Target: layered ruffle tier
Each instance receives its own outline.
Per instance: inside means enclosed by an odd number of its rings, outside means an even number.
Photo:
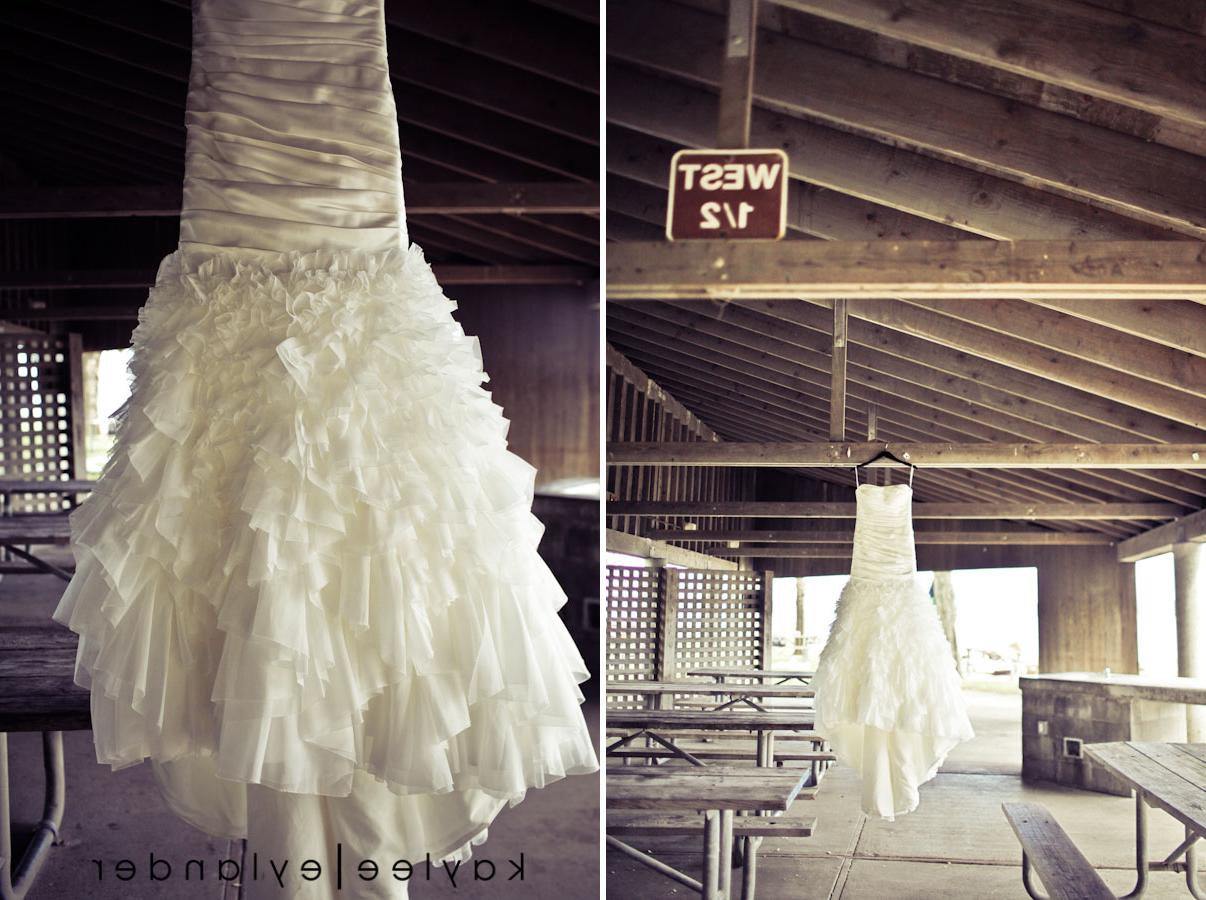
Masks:
[[[914,574],[871,578],[851,577],[840,595],[830,636],[818,662],[814,678],[816,730],[828,741],[839,762],[857,769],[862,777],[862,807],[865,812],[889,818],[913,811],[919,803],[919,786],[933,777],[949,752],[958,744],[974,736],[961,692],[961,683],[950,648],[931,601]]]
[[[543,527],[531,514],[534,469],[506,449],[507,422],[487,392],[477,340],[464,335],[421,252],[415,248],[374,254],[346,252],[165,258],[133,336],[132,395],[119,414],[115,449],[92,495],[70,517],[78,570],[54,616],[81,636],[75,680],[90,689],[98,760],[116,768],[151,759],[175,811],[211,834],[242,836],[247,828],[247,785],[288,793],[344,797],[366,779],[385,786],[398,803],[394,820],[409,852],[461,856],[503,804],[565,775],[597,770],[596,754],[578,706],[586,667],[556,613],[566,597],[536,551]]]

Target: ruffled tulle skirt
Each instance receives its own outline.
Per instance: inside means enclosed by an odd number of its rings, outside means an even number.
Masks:
[[[165,259],[133,336],[132,395],[120,413],[115,449],[91,496],[70,518],[78,569],[54,616],[80,635],[76,682],[91,689],[97,759],[116,768],[151,759],[169,804],[187,820],[213,835],[240,836],[280,798],[309,794],[308,803],[370,805],[395,855],[462,858],[502,806],[564,775],[597,770],[596,756],[578,705],[588,671],[556,613],[566,597],[535,551],[543,529],[531,513],[534,469],[506,449],[507,422],[486,391],[477,341],[464,335],[421,253],[413,248],[382,253],[281,254],[254,261],[222,253],[197,264],[177,253]]]
[[[852,577],[842,591],[827,644],[821,654],[814,677],[816,729],[828,742],[839,763],[855,768],[861,776],[863,812],[890,818],[913,811],[919,803],[919,786],[933,777],[952,748],[973,736],[952,653],[932,603],[914,575],[872,579]]]

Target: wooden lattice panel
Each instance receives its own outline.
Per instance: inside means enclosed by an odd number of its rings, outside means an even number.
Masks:
[[[647,680],[657,680],[661,655],[665,578],[661,569],[608,565],[606,573],[606,613],[607,617],[606,676],[608,682]],[[608,706],[614,708],[644,707],[644,699],[634,696],[608,697]]]
[[[0,480],[66,480],[74,477],[78,445],[73,411],[74,379],[78,379],[78,338],[64,334],[15,333],[0,335],[0,369],[3,381],[0,391]],[[12,494],[10,512],[51,512],[71,508],[72,495],[35,494]]]
[[[685,679],[689,671],[701,668],[762,668],[769,660],[770,606],[766,573],[749,571],[684,570],[674,571],[672,588],[675,627],[672,671],[674,680]]]

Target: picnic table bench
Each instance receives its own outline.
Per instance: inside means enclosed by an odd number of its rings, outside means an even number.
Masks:
[[[774,766],[774,738],[776,733],[793,732],[804,733],[811,739],[821,740],[812,730],[813,720],[809,709],[798,712],[769,711],[731,707],[717,710],[607,710],[607,728],[628,732],[606,748],[609,754],[641,737],[647,737],[664,747],[673,754],[700,766],[702,761],[673,742],[674,729],[713,731],[745,731],[755,733],[757,742],[756,765],[765,767]]]
[[[90,693],[74,684],[73,673],[77,636],[58,625],[52,626],[6,626],[0,630],[0,900],[20,900],[27,894],[46,858],[51,845],[59,840],[65,802],[65,778],[62,737],[63,730],[86,730],[90,728]],[[41,731],[46,788],[43,815],[20,860],[13,860],[7,744],[8,732]]]
[[[1128,898],[1139,898],[1146,892],[1150,871],[1183,871],[1190,894],[1198,900],[1206,900],[1206,896],[1197,883],[1196,842],[1206,835],[1206,743],[1119,742],[1084,745],[1084,757],[1108,770],[1134,789],[1136,809],[1136,883]],[[1032,865],[1052,900],[1097,900],[1115,896],[1073,842],[1044,807],[1038,804],[1006,803],[1002,806],[1023,847],[1023,885],[1032,899],[1043,900],[1030,879]],[[1184,824],[1185,839],[1161,861],[1152,862],[1148,860],[1147,806],[1156,806]]]
[[[608,845],[700,893],[705,900],[731,900],[732,869],[726,862],[732,858],[733,840],[738,836],[743,843],[742,900],[755,900],[757,847],[764,835],[809,836],[814,832],[815,818],[770,818],[765,814],[785,812],[797,798],[809,798],[813,795],[804,788],[805,771],[768,770],[745,766],[663,766],[659,767],[611,767],[607,768]],[[620,840],[616,835],[692,833],[703,826],[704,880],[700,882]],[[736,816],[737,809],[762,814]],[[623,811],[647,811],[644,817]]]
[[[722,684],[731,678],[755,679],[762,682],[777,679],[776,683],[781,684],[791,681],[799,681],[803,683],[810,683],[815,673],[811,671],[795,670],[755,669],[735,668],[702,668],[688,671],[687,676],[692,677],[710,677]]]
[[[31,545],[64,545],[70,543],[70,527],[67,514],[63,513],[48,514],[25,514],[0,517],[0,546],[11,554],[28,562],[32,568],[24,567],[16,569],[4,566],[4,571],[11,573],[42,571],[70,582],[71,573],[39,557],[26,549]]]

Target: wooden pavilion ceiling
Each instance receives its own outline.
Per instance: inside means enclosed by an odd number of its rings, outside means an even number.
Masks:
[[[179,196],[184,160],[184,109],[190,58],[191,17],[188,0],[145,0],[102,4],[87,0],[25,0],[0,5],[0,192],[60,188],[51,199],[89,190],[110,192],[109,209],[124,209],[130,215],[84,218],[66,202],[63,214],[31,221],[0,196],[1,273],[25,287],[0,291],[0,303],[10,321],[94,333],[89,344],[125,345],[135,312],[145,299],[145,287],[101,287],[98,278],[129,282],[133,272],[151,272],[177,241],[177,210],[163,207],[162,197]],[[584,0],[390,0],[386,5],[387,30],[408,201],[429,185],[539,184],[560,199],[553,211],[527,212],[522,202],[497,213],[439,207],[413,210],[408,229],[435,265],[473,281],[490,266],[490,281],[530,283],[594,278],[598,257],[598,5]],[[62,282],[74,280],[94,286],[64,290]],[[48,310],[35,321],[30,306]]]
[[[1206,91],[1201,78],[1206,51],[1206,2],[1134,4],[1120,0],[1008,0],[966,5],[914,0],[762,0],[750,146],[784,148],[791,164],[788,240],[1200,240],[1206,237]],[[846,439],[864,441],[873,407],[879,440],[910,442],[1199,442],[1206,438],[1206,306],[1190,300],[848,300]],[[828,441],[833,349],[831,300],[610,301],[608,342],[727,441]],[[680,148],[714,145],[725,21],[723,0],[614,0],[608,7],[607,173],[608,241],[657,241],[663,237],[670,156]],[[933,502],[1169,502],[1189,513],[1204,506],[1206,474],[1202,469],[1036,469],[920,469],[915,477],[918,500]],[[1155,523],[1123,520],[1048,521],[1042,527],[1127,537]],[[809,477],[849,485],[850,470],[808,469]]]

